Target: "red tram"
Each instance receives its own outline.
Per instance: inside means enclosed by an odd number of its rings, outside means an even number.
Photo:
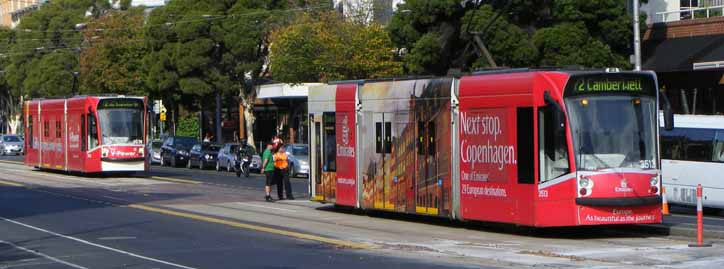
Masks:
[[[148,163],[145,158],[146,130],[146,112],[147,101],[146,97],[104,96],[80,96],[66,99],[43,99],[28,101],[24,105],[25,117],[25,165],[46,169],[87,173],[148,171]]]
[[[658,144],[658,90],[654,72],[583,72],[509,70],[505,72],[491,72],[453,78],[342,82],[309,89],[309,112],[311,152],[310,196],[315,200],[364,209],[431,215],[455,219],[499,222],[540,227],[614,224],[658,223],[662,222],[660,159]]]

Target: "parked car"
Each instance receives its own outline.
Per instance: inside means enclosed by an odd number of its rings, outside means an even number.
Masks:
[[[233,172],[236,164],[235,160],[237,157],[237,152],[239,147],[239,143],[227,143],[219,150],[218,155],[216,166],[216,171],[221,171],[222,168],[225,168],[227,172]]]
[[[24,141],[20,136],[16,135],[2,135],[0,138],[0,154],[4,156],[5,155],[10,154],[19,155],[24,154]]]
[[[164,142],[161,148],[161,161],[161,166],[169,165],[176,168],[179,164],[184,165],[187,163],[190,155],[189,152],[193,145],[197,144],[197,139],[193,137],[169,136]]]
[[[309,159],[309,148],[307,144],[288,144],[285,148],[288,154],[291,169],[290,172],[290,176],[295,177],[308,177],[310,172]]]
[[[149,154],[147,155],[151,164],[160,164],[161,160],[161,148],[163,144],[163,141],[159,140],[155,140],[148,143],[148,150]]]
[[[218,153],[221,148],[220,145],[213,144],[206,142],[194,145],[190,152],[189,160],[187,164],[187,168],[191,169],[195,166],[202,170],[208,167],[214,167],[217,162]]]

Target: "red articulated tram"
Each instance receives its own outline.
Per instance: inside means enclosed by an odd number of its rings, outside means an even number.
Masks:
[[[662,221],[660,160],[658,144],[658,91],[655,74],[651,72],[553,71],[507,70],[480,73],[456,78],[440,78],[341,82],[309,89],[309,112],[311,152],[310,196],[314,200],[365,209],[429,215],[462,220],[497,222],[539,227],[657,223]]]
[[[148,171],[149,166],[145,155],[146,129],[146,113],[147,99],[143,97],[105,96],[79,96],[66,99],[42,99],[27,101],[24,107],[26,146],[25,165],[43,169],[85,173],[124,172]]]

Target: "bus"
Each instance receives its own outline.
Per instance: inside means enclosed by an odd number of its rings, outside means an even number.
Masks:
[[[25,142],[26,153],[24,163],[29,166],[42,169],[86,173],[123,172],[135,172],[148,171],[149,167],[146,155],[146,115],[147,99],[143,97],[128,97],[120,96],[80,96],[64,99],[40,99],[28,101],[24,103],[24,125],[26,137]]]
[[[662,129],[661,134],[663,185],[666,189],[666,196],[668,203],[693,206],[697,204],[696,189],[698,184],[702,185],[704,193],[702,197],[703,206],[712,209],[724,209],[724,181],[721,180],[721,176],[724,172],[724,116],[708,115],[675,115],[676,127],[669,131]]]
[[[659,145],[658,88],[654,72],[505,70],[484,72],[458,77],[349,81],[331,83],[310,89],[308,103],[310,129],[311,171],[309,189],[311,200],[368,210],[378,210],[425,215],[468,221],[500,222],[532,227],[658,223],[662,221]],[[672,117],[667,119],[666,127],[673,124]]]

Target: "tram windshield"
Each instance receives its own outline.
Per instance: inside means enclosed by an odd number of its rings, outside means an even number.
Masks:
[[[571,127],[576,162],[578,169],[590,171],[611,168],[632,168],[655,169],[657,164],[656,157],[656,103],[654,98],[650,97],[616,96],[603,96],[589,97],[583,96],[566,100]]]
[[[134,144],[139,145],[143,145],[143,101],[136,99],[104,99],[99,102],[98,109],[99,122],[103,145]]]
[[[658,113],[657,108],[657,90],[655,78],[651,73],[634,72],[597,73],[574,74],[570,77],[564,92],[564,99],[569,120],[575,161],[578,170],[592,171],[613,168],[657,169],[659,159],[656,141]]]

